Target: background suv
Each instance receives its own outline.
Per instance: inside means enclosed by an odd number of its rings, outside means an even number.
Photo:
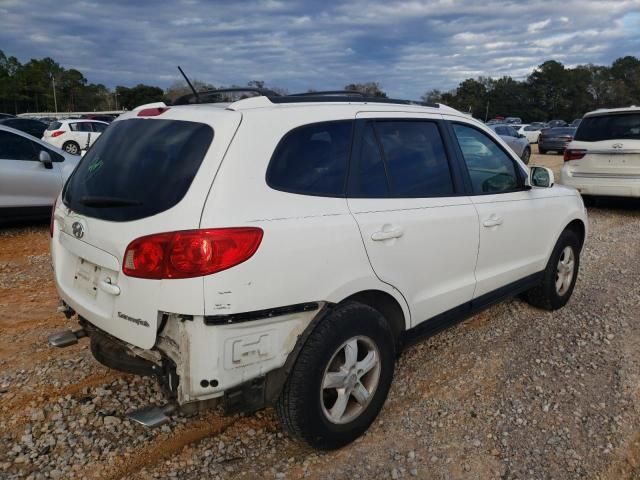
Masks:
[[[396,357],[404,346],[511,295],[522,294],[532,304],[545,309],[561,308],[570,298],[578,273],[580,252],[586,235],[586,214],[579,194],[573,189],[553,184],[553,173],[542,167],[527,168],[497,134],[469,116],[441,105],[426,106],[399,100],[321,94],[282,96],[266,94],[229,104],[179,105],[205,101],[205,93],[180,100],[172,108],[160,103],[140,107],[117,118],[83,159],[67,183],[55,209],[51,245],[56,285],[68,317],[77,313],[82,329],[52,337],[52,343],[65,345],[88,334],[94,356],[107,365],[133,373],[157,375],[169,399],[185,408],[197,401],[221,402],[227,412],[249,411],[274,404],[285,429],[317,448],[336,448],[357,438],[367,429],[383,405],[392,380]],[[162,412],[131,414],[142,423],[156,424]]]
[[[630,107],[629,108],[605,109],[587,113],[580,124],[573,140],[566,148],[564,158],[565,162],[561,174],[563,183],[579,189],[583,195],[593,195],[633,197],[640,197],[640,107]]]

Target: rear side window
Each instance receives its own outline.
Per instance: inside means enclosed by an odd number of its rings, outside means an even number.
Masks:
[[[299,127],[286,134],[277,147],[267,170],[267,184],[273,189],[299,194],[319,196],[344,196],[345,184],[350,147],[353,121],[349,120],[316,123]]]
[[[96,218],[114,221],[129,221],[147,217],[164,211],[176,205],[186,194],[212,141],[214,133],[210,126],[195,122],[168,120],[130,119],[113,123],[83,158],[65,186],[63,197],[65,205],[78,212]]]
[[[55,121],[50,123],[46,130],[51,131],[59,129],[63,125],[59,122]]]
[[[582,120],[575,135],[575,140],[582,141],[589,141],[593,142],[598,141],[620,139],[633,139],[640,140],[640,113],[632,113],[628,114],[602,115],[587,117]]]
[[[454,195],[454,187],[445,148],[436,123],[427,121],[377,121],[374,126],[383,150],[391,197],[429,197]]]

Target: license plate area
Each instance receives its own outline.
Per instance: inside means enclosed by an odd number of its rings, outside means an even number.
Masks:
[[[91,298],[96,298],[98,290],[98,281],[101,271],[100,267],[82,258],[78,258],[76,269],[74,276],[74,286],[76,290]]]

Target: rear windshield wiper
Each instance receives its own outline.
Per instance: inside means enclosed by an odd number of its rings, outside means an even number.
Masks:
[[[80,198],[80,203],[86,206],[91,207],[99,208],[104,207],[117,207],[138,206],[142,205],[142,202],[138,200],[128,199],[119,197],[103,196],[84,196]]]

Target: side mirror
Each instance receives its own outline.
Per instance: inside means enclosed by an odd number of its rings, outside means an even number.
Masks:
[[[530,169],[530,184],[532,187],[551,188],[554,184],[554,176],[553,172],[549,168],[538,166],[532,166]]]
[[[518,138],[525,138],[525,135],[520,133],[519,135],[518,133]]]
[[[39,161],[43,164],[45,168],[50,169],[54,168],[53,167],[53,163],[50,155],[48,151],[42,150],[39,154]]]

